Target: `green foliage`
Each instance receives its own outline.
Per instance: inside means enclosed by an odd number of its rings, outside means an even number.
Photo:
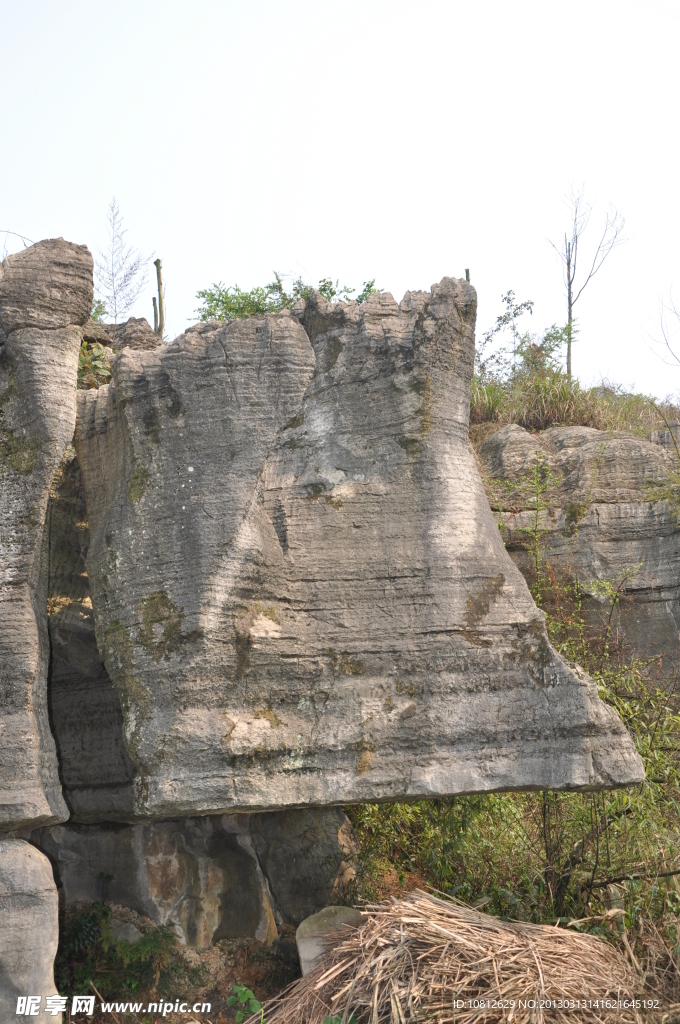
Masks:
[[[338,1014],[331,1016],[324,1016],[322,1024],[358,1024],[357,1019],[352,1012],[348,1017],[344,1017],[342,1014]]]
[[[83,341],[80,350],[78,364],[78,389],[98,388],[111,380],[111,372],[108,351],[102,344]]]
[[[375,287],[375,279],[370,279],[372,280],[364,282],[363,287],[356,300],[359,303],[363,303],[370,295],[378,293],[379,289]]]
[[[201,303],[196,313],[201,321],[217,320],[226,321],[245,317],[279,312],[285,309],[291,309],[299,299],[307,299],[314,289],[298,278],[293,283],[289,292],[285,289],[281,275],[275,272],[273,281],[264,286],[259,286],[247,291],[241,289],[238,285],[228,286],[218,283],[196,293]],[[329,278],[321,278],[317,291],[330,302],[348,302],[355,290]],[[364,302],[368,296],[377,292],[374,279],[364,283],[363,289],[357,298],[357,302]]]
[[[227,1000],[227,1006],[238,1006],[239,1008],[236,1013],[235,1024],[240,1024],[245,1018],[259,1011],[261,1014],[261,1022],[264,1024],[264,1017],[262,1013],[262,1005],[255,997],[253,992],[246,985],[232,984],[234,995],[229,996]]]
[[[88,905],[81,905],[60,928],[60,941],[55,963],[55,979],[60,992],[69,995],[89,991],[93,984],[105,998],[119,998],[125,994],[133,996],[151,992],[174,998],[183,995],[189,985],[201,983],[202,975],[199,970],[186,966],[177,940],[168,928],[155,928],[133,944],[123,941],[115,943],[109,921],[111,910],[104,902]],[[103,886],[112,876],[100,876]]]
[[[532,431],[542,430],[555,425],[582,425],[604,430],[625,430],[644,436],[670,418],[678,418],[679,411],[668,405],[659,407],[649,396],[631,394],[605,383],[595,388],[582,388],[577,379],[569,378],[563,367],[563,354],[571,332],[572,340],[577,330],[576,323],[560,327],[554,324],[540,335],[520,332],[518,323],[525,314],[532,312],[533,302],[516,303],[513,291],[509,291],[502,298],[505,308],[493,328],[485,333],[477,345],[471,392],[470,425],[516,423]],[[507,343],[503,341],[504,336],[510,336]]]
[[[91,319],[98,323],[103,323],[105,317],[109,314],[104,303],[101,299],[95,298],[93,302],[91,314]]]

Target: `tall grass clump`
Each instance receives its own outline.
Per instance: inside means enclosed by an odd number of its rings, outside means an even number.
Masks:
[[[596,429],[626,431],[644,437],[653,430],[680,418],[680,410],[669,402],[657,403],[652,397],[627,392],[606,382],[591,388],[583,388],[577,379],[568,377],[561,363],[560,354],[566,329],[554,327],[544,333],[542,338],[527,334],[515,337],[512,350],[501,348],[484,358],[490,339],[488,333],[479,345],[471,388],[470,423],[473,428],[483,424],[502,426],[514,422],[531,431],[539,431],[556,425],[592,427]]]

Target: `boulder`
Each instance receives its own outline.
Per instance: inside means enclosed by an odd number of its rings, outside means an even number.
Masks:
[[[107,328],[108,325],[89,319],[83,327],[83,340],[90,343],[97,343],[110,348],[112,339]]]
[[[132,945],[138,941],[143,937],[142,933],[132,923],[121,921],[113,917],[109,921],[109,927],[114,939],[115,943],[125,942]]]
[[[478,453],[490,501],[503,522],[503,537],[511,557],[526,576],[531,576],[533,559],[532,540],[538,527],[542,550],[560,579],[578,579],[585,595],[581,608],[592,631],[609,635],[612,655],[615,647],[620,657],[662,662],[667,672],[673,671],[680,656],[680,503],[674,492],[677,457],[667,432],[656,432],[656,443],[621,432],[606,432],[584,427],[554,427],[533,436],[517,424],[502,428],[481,443]],[[537,521],[535,472],[540,475],[539,514]]]
[[[296,933],[296,942],[303,976],[312,971],[328,948],[344,938],[349,931],[361,927],[364,920],[360,911],[354,908],[345,906],[328,906],[317,913],[305,919],[298,927]]]
[[[50,863],[46,856],[28,843],[18,839],[0,839],[0,986],[0,1021],[16,1021],[19,997],[40,996],[40,1012],[29,1019],[43,1022],[48,1021],[61,1023],[63,1014],[52,1015],[45,1012],[45,998],[58,994],[54,981],[53,966],[58,944],[58,897]]]
[[[302,324],[289,313],[194,327],[172,343],[149,351],[123,350],[112,362],[112,384],[80,394],[75,443],[86,495],[91,538],[87,558],[98,646],[121,701],[125,741],[134,769],[133,810],[139,817],[169,817],[526,788],[572,789],[629,784],[643,779],[642,764],[620,719],[598,699],[595,683],[563,664],[548,643],[544,620],[502,542],[483,489],[467,434],[477,295],[467,283],[446,278],[429,293],[407,293],[400,305],[383,293],[362,303],[330,304],[314,295],[300,311]]]
[[[103,325],[109,337],[109,345],[118,351],[128,348],[135,350],[153,350],[163,343],[162,338],[157,335],[146,319],[130,317],[125,323],[116,325],[110,324]]]
[[[43,241],[4,261],[0,278],[0,322],[7,337],[0,350],[0,618],[3,624],[0,639],[0,829],[29,827],[65,819],[68,813],[61,794],[55,748],[48,722],[46,683],[49,648],[46,613],[48,560],[44,525],[50,485],[75,427],[77,367],[83,323],[87,318],[92,298],[92,259],[86,249],[58,240]]]

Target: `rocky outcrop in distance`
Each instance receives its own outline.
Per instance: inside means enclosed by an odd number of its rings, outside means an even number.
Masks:
[[[560,581],[579,579],[583,595],[582,608],[586,622],[594,634],[607,635],[611,656],[651,663],[665,676],[676,672],[680,654],[680,506],[675,482],[679,461],[668,431],[655,431],[648,440],[623,432],[606,432],[584,427],[553,427],[534,436],[516,424],[499,429],[479,445],[478,454],[490,501],[502,522],[502,533],[508,552],[525,575],[531,576],[534,536]]]

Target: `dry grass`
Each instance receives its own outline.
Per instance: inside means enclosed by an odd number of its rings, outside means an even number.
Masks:
[[[642,1020],[638,1010],[603,1006],[603,999],[616,1003],[639,995],[642,980],[615,948],[592,936],[561,928],[503,921],[417,889],[403,900],[393,900],[366,908],[366,923],[330,949],[314,970],[263,1007],[267,1024],[321,1024],[327,1016],[345,1024],[353,1013],[357,1024],[404,1024],[408,1021],[467,1024],[482,1018],[486,1024],[503,1021],[515,1024],[539,1024],[543,1021],[631,1022]]]
[[[471,425],[494,422],[499,426],[515,422],[531,431],[542,430],[555,425],[576,425],[593,427],[603,430],[625,430],[644,437],[653,429],[664,426],[664,418],[676,420],[680,410],[670,402],[658,403],[648,396],[628,393],[605,382],[598,387],[583,390],[577,380],[569,380],[561,370],[546,370],[540,373],[519,371],[508,380],[472,380],[470,419]]]

